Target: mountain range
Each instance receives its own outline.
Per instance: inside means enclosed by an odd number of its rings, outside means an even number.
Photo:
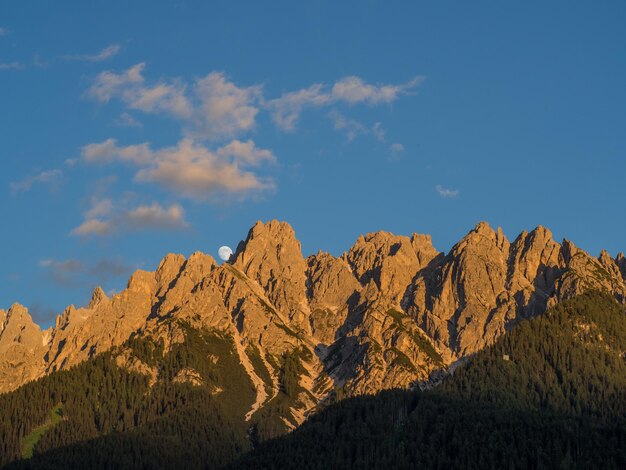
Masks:
[[[567,240],[557,243],[549,230],[541,226],[510,241],[486,223],[479,223],[446,254],[434,249],[429,235],[398,236],[383,231],[360,236],[352,248],[338,258],[322,252],[304,258],[293,229],[285,222],[256,223],[228,261],[220,265],[209,254],[166,255],[154,272],[135,271],[125,290],[109,298],[97,287],[87,307],[69,306],[46,331],[34,323],[25,307],[17,304],[0,313],[0,392],[27,390],[22,386],[51,383],[59,372],[87,371],[98,357],[107,357],[112,366],[146,382],[143,394],[169,383],[206,392],[221,407],[229,407],[228,416],[240,415],[253,445],[296,428],[312,415],[342,398],[373,394],[389,389],[428,389],[441,382],[469,358],[490,347],[522,321],[539,316],[549,309],[589,291],[603,291],[623,305],[626,301],[626,259],[621,253],[614,258],[605,251],[595,258]],[[112,423],[109,429],[124,430],[130,425]],[[90,437],[103,435],[97,425]],[[182,347],[195,341],[194,349]],[[44,421],[49,410],[42,407]],[[64,443],[80,441],[67,437]]]

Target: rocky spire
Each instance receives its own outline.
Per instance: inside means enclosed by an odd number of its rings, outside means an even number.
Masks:
[[[366,286],[372,280],[380,293],[380,296],[387,298],[390,305],[399,305],[405,294],[407,288],[417,273],[423,268],[438,254],[432,245],[430,237],[414,234],[410,239],[405,236],[399,236],[382,231],[359,237],[353,247],[342,257],[350,266],[354,274],[362,286]]]
[[[3,327],[0,332],[0,391],[15,388],[15,384],[21,384],[39,377],[43,372],[44,365],[45,343],[42,331],[33,321],[27,309],[19,304],[14,304],[4,315]]]
[[[108,298],[100,286],[97,286],[94,290],[90,302],[88,306],[89,309],[93,309],[100,305],[102,303],[109,300],[108,299]]]
[[[154,272],[136,271],[129,280],[127,289],[109,298],[97,287],[88,308],[67,307],[50,333],[43,334],[23,306],[14,305],[8,312],[0,312],[0,392],[10,390],[45,373],[70,367],[101,352],[121,346],[133,333],[163,340],[166,347],[186,337],[178,325],[177,319],[195,328],[221,332],[235,341],[237,354],[256,386],[266,387],[246,354],[257,349],[273,378],[281,372],[273,366],[283,354],[304,347],[311,352],[305,366],[308,375],[300,378],[309,393],[299,417],[314,404],[310,396],[321,398],[336,385],[345,385],[356,393],[373,392],[390,387],[403,387],[427,377],[430,372],[485,347],[522,319],[542,313],[548,305],[590,289],[604,289],[626,304],[626,261],[622,255],[612,259],[606,251],[594,258],[567,241],[561,245],[553,240],[549,230],[541,226],[509,243],[501,229],[494,230],[485,222],[478,224],[445,255],[436,251],[428,235],[401,236],[382,231],[361,236],[347,253],[339,258],[322,252],[304,259],[293,229],[286,222],[255,223],[230,262],[218,265],[211,256],[196,252],[188,258],[174,254],[166,255]],[[257,396],[259,407],[264,402],[265,390]],[[423,347],[430,341],[435,349],[428,352]],[[401,367],[407,357],[414,368]]]
[[[620,252],[616,257],[615,261],[619,268],[621,272],[623,278],[626,282],[626,258],[623,253]]]
[[[274,306],[287,314],[289,318],[297,327],[310,332],[308,317],[310,313],[306,292],[306,277],[307,265],[302,255],[300,242],[296,238],[294,231],[288,223],[274,220],[267,223],[257,222],[249,232],[246,240],[240,243],[234,256],[233,266],[242,272],[250,279],[258,283]]]

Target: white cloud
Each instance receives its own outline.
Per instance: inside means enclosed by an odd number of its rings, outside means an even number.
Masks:
[[[349,76],[338,81],[334,84],[331,94],[334,101],[342,101],[350,104],[365,103],[372,105],[384,103],[390,103],[397,99],[400,94],[404,93],[420,84],[425,79],[422,77],[416,77],[406,83],[398,85],[373,85],[365,83],[361,78],[354,76]]]
[[[173,230],[189,228],[189,225],[185,219],[184,209],[179,204],[172,204],[168,207],[164,207],[155,202],[150,205],[141,205],[133,208],[115,210],[113,203],[110,199],[103,199],[93,198],[91,208],[84,213],[85,220],[70,232],[71,235],[82,237],[93,236],[106,236],[121,232],[152,230]]]
[[[404,152],[405,150],[404,145],[400,143],[392,143],[389,148],[392,155],[397,155]]]
[[[319,84],[314,84],[308,88],[284,94],[279,98],[268,101],[266,104],[272,111],[272,116],[273,120],[278,127],[285,131],[293,131],[303,109],[308,106],[313,106],[317,107],[325,105],[329,103],[331,98],[329,94],[322,92],[323,85]]]
[[[106,71],[100,73],[88,91],[88,95],[100,102],[108,102],[112,97],[123,94],[129,87],[133,87],[141,84],[145,81],[142,72],[145,67],[145,63],[139,63],[120,74],[116,74],[112,72]]]
[[[356,76],[346,77],[329,86],[318,83],[302,89],[286,93],[276,99],[264,100],[262,86],[257,85],[242,87],[229,80],[223,72],[213,72],[195,81],[189,91],[184,83],[179,81],[161,82],[148,86],[143,75],[146,63],[140,63],[119,74],[107,71],[101,73],[89,89],[88,95],[100,102],[107,102],[113,97],[117,97],[130,108],[149,113],[167,113],[183,120],[185,133],[197,139],[220,140],[232,138],[255,129],[257,116],[261,105],[270,112],[274,123],[283,131],[293,131],[302,112],[308,107],[320,107],[340,103],[351,105],[362,103],[373,105],[391,103],[401,95],[408,93],[423,81],[423,77],[416,77],[406,83],[373,85]],[[373,130],[379,140],[384,138],[383,133]]]
[[[332,109],[326,116],[331,120],[334,130],[345,132],[348,141],[353,141],[358,135],[373,135],[374,138],[380,142],[384,142],[386,137],[386,133],[380,122],[376,122],[371,128],[360,122],[346,116],[335,109]]]
[[[0,28],[0,36],[4,36],[9,34],[10,32],[7,28],[1,27]]]
[[[177,204],[173,204],[168,207],[163,207],[156,202],[148,206],[140,206],[126,213],[123,219],[124,223],[130,228],[135,230],[158,229],[179,229],[188,227],[189,225],[185,220],[183,208]]]
[[[281,130],[294,130],[300,115],[308,107],[318,107],[363,104],[374,105],[392,102],[418,85],[423,78],[417,77],[403,84],[370,84],[355,76],[346,77],[330,85],[314,84],[306,88],[287,93],[275,99],[265,100],[261,85],[243,86],[233,83],[223,72],[213,72],[190,83],[179,80],[161,80],[149,84],[144,76],[145,64],[139,63],[119,73],[104,71],[97,76],[87,93],[94,100],[104,103],[117,98],[129,109],[155,114],[169,114],[179,120],[183,137],[175,146],[152,150],[148,142],[121,147],[114,138],[84,146],[81,155],[82,162],[107,164],[121,162],[136,166],[135,181],[153,183],[179,196],[201,201],[243,197],[274,189],[275,185],[271,178],[264,178],[250,168],[277,161],[271,150],[257,148],[252,140],[239,140],[238,136],[255,131],[258,114],[262,109],[270,113],[273,121]],[[385,141],[385,131],[379,122],[367,126],[342,114],[334,108],[328,115],[335,129],[346,133],[349,141],[361,134],[371,135],[381,142]],[[126,111],[116,121],[117,125],[135,126],[140,124]],[[106,227],[94,223],[84,230],[105,231]],[[208,141],[218,142],[220,146],[216,147],[204,145]]]
[[[18,62],[11,62],[9,63],[0,63],[0,70],[20,70],[24,68],[23,64]]]
[[[398,85],[374,85],[368,84],[361,78],[354,76],[349,76],[337,81],[328,90],[323,84],[315,84],[303,89],[283,94],[280,98],[269,100],[264,105],[272,112],[272,119],[279,128],[286,131],[293,131],[300,115],[306,107],[318,107],[331,105],[337,103],[345,103],[351,105],[362,103],[375,105],[394,102],[401,94],[408,93],[423,81],[424,77],[416,77],[405,83]]]
[[[255,104],[261,96],[262,92],[261,86],[239,87],[226,79],[223,73],[214,72],[201,79],[197,80],[194,89],[200,102],[195,121],[195,134],[213,140],[232,137],[246,131],[254,130],[256,114],[260,111]]]
[[[441,185],[437,185],[435,188],[438,194],[443,198],[454,198],[458,196],[459,194],[459,190],[457,189],[452,189],[446,188]]]
[[[232,142],[218,149],[217,154],[221,157],[225,158],[232,157],[237,161],[247,165],[257,166],[265,161],[274,163],[277,159],[271,151],[264,149],[259,149],[251,139],[245,142],[234,140]]]
[[[369,130],[361,123],[355,120],[349,118],[340,113],[336,110],[333,110],[326,115],[332,121],[334,129],[345,132],[348,140],[351,141],[360,134],[366,134]]]
[[[100,102],[106,102],[115,97],[120,99],[129,108],[152,114],[166,113],[183,120],[186,133],[202,139],[217,140],[229,138],[254,129],[256,117],[259,111],[255,103],[261,99],[261,86],[239,87],[227,79],[223,73],[215,72],[196,80],[192,88],[192,94],[188,93],[186,85],[178,81],[166,82],[162,81],[153,85],[147,85],[143,73],[146,63],[140,63],[119,74],[108,71],[101,72],[88,91],[88,96]]]
[[[92,286],[94,281],[104,283],[116,278],[129,275],[133,268],[127,264],[124,260],[115,258],[109,259],[104,259],[94,262],[87,262],[72,258],[63,260],[59,260],[54,258],[47,258],[40,261],[39,266],[44,269],[55,283],[64,286],[76,286],[85,285]]]
[[[112,212],[113,208],[113,201],[107,198],[101,199],[94,197],[92,200],[92,205],[90,209],[84,214],[87,219],[94,219],[107,216]]]
[[[80,225],[72,230],[71,235],[82,236],[97,235],[102,236],[110,234],[112,231],[112,227],[110,222],[106,222],[98,219],[87,219]]]
[[[241,169],[237,158],[231,159],[222,157],[229,152],[222,148],[216,152],[212,152],[202,145],[198,145],[189,139],[184,139],[175,147],[163,149],[155,153],[154,163],[148,167],[140,169],[135,176],[138,181],[153,182],[181,196],[199,200],[206,200],[224,194],[232,196],[238,195],[242,196],[249,193],[272,189],[275,185],[269,180],[263,180],[252,173]]]
[[[380,122],[376,122],[373,127],[372,131],[376,139],[380,142],[384,142],[386,137],[386,133],[384,129],[383,130],[382,125]]]
[[[261,178],[251,172],[244,170],[244,166],[256,166],[265,161],[274,162],[276,157],[269,151],[257,148],[252,140],[243,142],[236,140],[214,151],[194,142],[192,139],[187,138],[180,141],[177,146],[153,151],[146,143],[124,147],[120,147],[114,139],[109,139],[105,142],[86,145],[82,151],[82,158],[87,163],[110,163],[116,161],[130,163],[140,167],[135,176],[136,181],[154,183],[180,196],[198,200],[207,200],[221,195],[232,196],[244,196],[250,193],[273,189],[275,184],[270,180]]]
[[[121,127],[134,127],[138,128],[143,127],[141,122],[140,122],[130,114],[126,112],[122,112],[116,120],[115,118],[114,124]]]
[[[104,61],[118,54],[121,49],[121,46],[117,44],[112,44],[107,47],[96,54],[74,55],[69,55],[61,57],[66,60],[86,61],[91,62],[99,62]]]
[[[81,268],[82,264],[75,260],[58,261],[53,259],[42,259],[39,264],[41,267],[48,268],[54,267],[66,272],[71,271],[75,271]]]
[[[53,190],[57,188],[63,175],[63,171],[56,169],[43,171],[17,182],[12,182],[10,185],[11,192],[15,194],[19,193],[28,192],[36,184],[49,184]]]
[[[133,89],[127,90],[123,93],[123,98],[130,108],[142,111],[146,113],[156,113],[163,112],[168,113],[180,118],[191,118],[193,114],[193,109],[185,95],[185,89],[182,85],[161,83],[151,87],[137,87]]]
[[[103,164],[115,161],[121,161],[131,163],[138,165],[150,163],[155,158],[147,143],[122,147],[118,147],[116,139],[111,138],[103,142],[90,144],[83,147],[81,153],[82,158],[85,162]]]

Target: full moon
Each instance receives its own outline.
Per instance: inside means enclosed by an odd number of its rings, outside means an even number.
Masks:
[[[218,253],[220,259],[224,261],[228,261],[232,255],[233,253],[232,249],[227,246],[223,246],[219,248]]]

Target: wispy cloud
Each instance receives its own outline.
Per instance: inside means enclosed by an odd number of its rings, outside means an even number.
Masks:
[[[42,171],[34,175],[27,177],[21,181],[13,182],[10,185],[11,193],[16,194],[27,192],[36,184],[48,184],[53,190],[57,189],[63,176],[63,172],[58,169]]]
[[[89,54],[67,55],[63,56],[62,59],[67,60],[78,61],[97,62],[101,62],[109,59],[113,57],[119,53],[121,49],[121,46],[117,44],[112,44],[95,54]]]
[[[53,258],[49,258],[40,260],[39,265],[48,275],[54,283],[66,287],[74,287],[82,285],[91,285],[95,282],[104,283],[116,278],[128,276],[134,268],[119,258],[103,259],[92,262],[87,262],[72,258],[61,260]]]
[[[142,72],[145,67],[145,63],[139,63],[128,69],[122,73],[118,74],[108,71],[101,72],[87,92],[89,96],[101,102],[107,102],[115,96],[121,96],[127,100],[128,94],[126,90],[142,84],[144,80]]]
[[[441,185],[437,185],[435,188],[440,197],[445,198],[454,198],[458,196],[459,194],[459,190],[457,189],[452,189],[446,188]]]
[[[75,259],[59,260],[49,258],[47,259],[42,259],[39,263],[40,267],[46,270],[51,279],[57,284],[67,287],[76,285],[78,279],[77,277],[79,273],[84,271],[85,267],[83,263]]]
[[[285,93],[278,98],[266,100],[261,84],[244,85],[236,83],[222,72],[212,72],[188,83],[180,79],[162,78],[156,81],[145,78],[146,64],[142,62],[121,71],[102,71],[94,80],[85,95],[101,104],[117,99],[127,108],[115,122],[120,126],[140,126],[128,110],[157,115],[167,115],[180,123],[182,137],[175,146],[155,148],[148,142],[120,146],[115,138],[86,145],[81,150],[81,160],[88,164],[105,164],[122,163],[136,167],[134,182],[153,183],[179,197],[211,202],[230,200],[241,200],[274,190],[276,186],[273,179],[262,175],[259,168],[262,164],[275,162],[276,158],[272,151],[257,147],[254,141],[239,137],[256,131],[259,113],[269,113],[273,122],[280,130],[293,131],[302,112],[307,108],[331,107],[326,115],[333,124],[333,128],[346,134],[349,141],[362,134],[371,135],[380,142],[386,142],[386,134],[380,122],[366,125],[341,113],[339,109],[361,104],[372,106],[392,103],[402,95],[408,94],[423,81],[423,77],[416,77],[401,84],[371,84],[359,77],[349,76],[330,84],[314,84],[302,89]],[[110,233],[110,227],[99,218],[86,218],[80,232],[98,234]]]
[[[359,134],[366,134],[370,130],[360,122],[347,117],[336,110],[331,110],[327,115],[333,124],[334,129],[336,130],[345,132],[347,139],[350,141],[354,140]]]
[[[332,122],[334,130],[344,132],[349,142],[352,141],[359,135],[373,135],[375,139],[381,142],[385,142],[386,133],[380,122],[376,122],[373,126],[369,127],[361,122],[346,116],[335,109],[333,109],[327,114],[327,118]]]
[[[121,147],[117,145],[117,140],[111,138],[99,143],[95,143],[89,144],[83,147],[81,153],[82,160],[88,163],[101,164],[111,163],[117,161],[142,165],[151,163],[154,159],[154,155],[148,143],[144,143],[140,144]]]
[[[0,27],[0,36],[5,36],[9,34],[10,32],[7,28],[3,27]]]
[[[91,208],[85,212],[83,222],[77,227],[72,230],[70,234],[78,237],[99,236],[106,236],[123,232],[154,230],[179,230],[188,228],[190,224],[186,221],[183,208],[177,204],[164,207],[155,202],[150,205],[142,205],[128,209],[116,209],[111,199],[100,199],[94,197]]]
[[[360,78],[356,76],[350,76],[337,81],[334,85],[331,92],[332,97],[334,101],[343,101],[350,104],[365,103],[371,105],[390,103],[396,100],[400,94],[407,92],[423,82],[424,77],[416,77],[405,83],[397,85],[384,84],[382,85],[376,85],[368,84]]]
[[[113,98],[120,98],[129,108],[148,113],[166,113],[181,118],[190,118],[193,113],[192,107],[185,95],[185,87],[177,82],[167,83],[162,81],[151,86],[146,85],[143,73],[146,63],[139,63],[119,74],[108,71],[100,73],[88,91],[88,96],[100,102],[107,102]]]
[[[386,136],[386,132],[383,128],[381,123],[380,122],[376,122],[372,128],[372,131],[376,139],[380,142],[385,142]]]
[[[23,64],[19,62],[11,62],[9,63],[0,63],[0,70],[20,70],[24,68]]]
[[[234,83],[223,72],[212,72],[188,85],[179,80],[161,80],[149,85],[144,75],[146,63],[139,63],[120,73],[106,71],[99,74],[88,91],[88,96],[103,103],[115,98],[120,99],[128,108],[154,114],[163,113],[183,120],[185,134],[196,139],[217,141],[232,138],[256,129],[256,118],[262,109],[268,111],[277,127],[284,131],[294,131],[301,113],[307,108],[317,108],[339,104],[351,106],[362,104],[373,106],[392,103],[402,95],[409,94],[425,79],[419,75],[404,83],[396,84],[371,84],[356,76],[348,76],[328,85],[317,83],[302,89],[285,93],[278,98],[265,99],[261,85],[241,86]]]
[[[179,196],[200,200],[209,200],[215,197],[226,196],[243,197],[252,193],[271,189],[275,186],[272,180],[260,177],[244,168],[259,165],[264,162],[274,162],[276,158],[271,151],[256,147],[253,141],[243,142],[236,140],[213,151],[191,139],[182,139],[177,146],[153,151],[147,143],[128,146],[118,146],[114,138],[103,142],[88,145],[82,148],[82,161],[94,164],[102,163],[123,162],[132,164],[140,168],[135,175],[135,181],[155,183]]]
[[[297,122],[303,110],[307,107],[320,107],[329,104],[331,100],[330,95],[323,92],[323,84],[314,84],[307,88],[283,94],[280,98],[273,99],[266,102],[266,106],[271,110],[274,123],[281,129],[285,131],[291,131],[295,130]]]
[[[256,104],[261,98],[261,86],[240,87],[228,80],[222,72],[213,72],[195,81],[190,89],[179,80],[163,81],[148,85],[143,75],[146,63],[140,63],[119,74],[109,71],[101,72],[88,91],[88,96],[100,102],[107,102],[113,98],[118,98],[131,109],[151,114],[168,114],[183,121],[186,134],[198,138],[210,140],[219,140],[231,138],[254,129],[259,108]]]
[[[137,120],[137,119],[127,112],[123,112],[114,122],[115,125],[122,127],[128,127],[132,128],[133,127],[138,128],[143,127],[142,123]]]
[[[259,111],[256,103],[261,96],[261,86],[239,87],[227,79],[222,72],[213,72],[196,82],[194,89],[200,103],[194,117],[194,134],[211,139],[229,138],[254,129],[256,117]]]
[[[29,313],[33,319],[36,324],[42,325],[46,325],[50,324],[54,320],[58,313],[51,307],[38,302],[35,302],[28,307]]]
[[[394,101],[402,94],[406,94],[423,82],[424,77],[418,76],[405,83],[396,85],[387,84],[375,85],[369,84],[359,77],[349,76],[337,81],[329,88],[322,84],[314,84],[307,88],[283,94],[281,97],[266,101],[265,105],[272,113],[273,120],[278,127],[285,131],[293,131],[303,110],[308,107],[320,107],[340,103],[354,105],[362,103],[372,106],[382,104],[388,104]]]
[[[405,151],[405,148],[403,144],[399,143],[392,143],[389,148],[389,150],[392,156],[397,156]]]

